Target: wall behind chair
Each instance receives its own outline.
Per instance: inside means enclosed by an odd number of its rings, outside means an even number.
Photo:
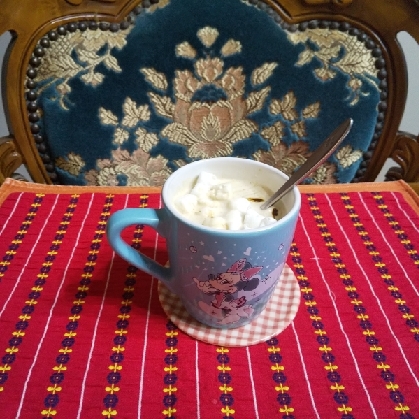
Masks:
[[[417,70],[419,67],[419,47],[413,38],[412,39],[408,33],[401,32],[398,37],[407,58],[408,71],[409,75],[409,89],[405,113],[401,124],[400,129],[414,134],[419,134],[419,78]],[[3,109],[2,98],[0,94],[0,137],[9,134]],[[0,62],[3,61],[4,54],[11,38],[10,33],[6,33],[0,36]],[[392,165],[390,160],[383,169],[377,180],[381,180],[388,167]],[[3,82],[7,83],[1,76],[1,65],[0,67],[0,87],[5,87],[1,85]]]
[[[0,137],[3,136],[8,135],[8,131],[6,122],[3,109],[3,99],[1,93],[0,96]],[[9,44],[11,37],[9,33],[6,33],[0,36],[0,63],[4,62],[3,59],[8,43]],[[2,68],[1,63],[0,65],[0,92],[1,92],[4,86],[3,85],[2,72]]]

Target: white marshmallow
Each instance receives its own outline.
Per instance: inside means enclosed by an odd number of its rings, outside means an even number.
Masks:
[[[255,211],[255,210],[251,208],[245,213],[244,218],[244,225],[249,228],[255,228],[259,227],[261,222],[264,217]]]
[[[178,199],[177,204],[178,207],[181,212],[185,214],[193,214],[197,212],[198,208],[198,199],[196,195],[191,194],[187,194],[182,197]]]
[[[180,212],[196,223],[218,229],[238,230],[245,229],[252,229],[267,226],[272,224],[277,221],[272,217],[272,213],[270,209],[264,211],[260,210],[260,202],[269,197],[270,192],[261,186],[250,182],[241,181],[237,179],[219,178],[214,174],[207,172],[201,172],[191,190],[185,191],[183,195],[175,199],[176,206]]]
[[[204,205],[208,205],[210,204],[210,200],[208,196],[209,194],[209,190],[210,186],[209,185],[204,183],[199,183],[201,184],[196,184],[190,193],[196,196],[197,196],[198,202],[200,204]]]
[[[231,210],[226,214],[226,218],[227,228],[230,230],[238,230],[242,229],[242,224],[243,226],[242,219],[242,215],[240,211],[236,210]]]
[[[217,176],[214,174],[207,172],[201,172],[198,177],[196,183],[196,185],[200,184],[204,184],[210,186],[214,185],[215,184],[217,180]]]
[[[221,183],[210,187],[209,193],[209,197],[212,199],[217,200],[221,200],[225,201],[229,199],[230,199],[231,191],[231,184],[229,183]]]
[[[241,212],[241,213],[245,213],[248,209],[250,205],[250,202],[245,198],[239,197],[241,198],[233,199],[230,203],[230,208],[233,210],[237,210]]]

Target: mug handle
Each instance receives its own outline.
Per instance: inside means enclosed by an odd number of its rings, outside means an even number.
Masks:
[[[170,284],[171,276],[171,269],[163,266],[147,256],[131,247],[122,239],[121,234],[124,229],[129,226],[139,224],[144,224],[150,226],[160,234],[164,236],[164,220],[166,213],[166,209],[138,208],[128,208],[117,211],[111,215],[108,221],[106,232],[109,243],[116,253],[131,264],[162,281],[171,288]]]

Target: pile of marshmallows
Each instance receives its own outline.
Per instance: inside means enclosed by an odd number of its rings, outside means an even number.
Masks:
[[[191,190],[177,199],[176,204],[177,208],[186,218],[199,224],[217,229],[230,230],[235,230],[254,229],[272,224],[277,221],[272,214],[272,209],[260,210],[261,201],[269,198],[268,193],[260,187],[253,188],[258,191],[258,202],[254,202],[242,196],[238,196],[237,190],[244,194],[252,196],[252,185],[248,182],[232,180],[219,180],[216,175],[206,172],[201,172],[197,179],[195,184]]]

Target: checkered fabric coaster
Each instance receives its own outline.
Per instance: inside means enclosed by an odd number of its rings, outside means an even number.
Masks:
[[[258,317],[246,325],[235,329],[220,329],[207,326],[197,321],[189,315],[181,302],[180,298],[175,295],[163,284],[159,282],[158,289],[160,302],[166,314],[175,325],[181,330],[192,337],[201,341],[219,346],[223,346],[236,347],[253,345],[267,340],[283,331],[292,321],[296,315],[299,306],[301,294],[297,280],[292,270],[286,265],[285,265],[278,284],[267,305]]]

